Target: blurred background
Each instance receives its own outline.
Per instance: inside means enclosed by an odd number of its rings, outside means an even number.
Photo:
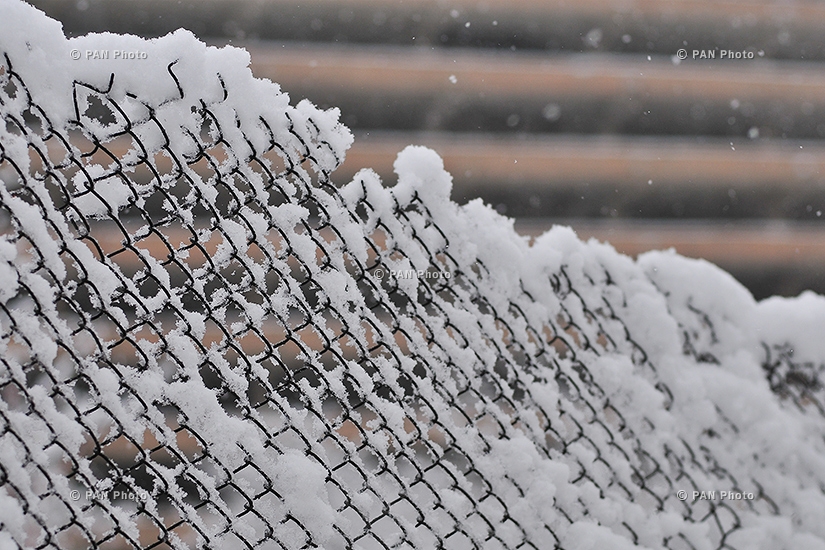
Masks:
[[[344,166],[333,176],[342,184],[363,166],[375,169],[392,186],[392,163],[397,152],[410,143],[427,145],[441,154],[454,177],[453,200],[463,203],[479,196],[502,213],[515,218],[517,231],[533,237],[555,224],[571,225],[582,238],[596,237],[633,256],[647,250],[673,247],[683,255],[710,260],[735,275],[758,299],[775,294],[795,295],[805,289],[825,292],[825,3],[787,0],[499,0],[31,0],[33,4],[61,22],[69,36],[105,31],[154,37],[184,26],[209,43],[244,46],[251,52],[253,73],[280,83],[295,104],[305,96],[321,107],[336,107],[357,138]]]

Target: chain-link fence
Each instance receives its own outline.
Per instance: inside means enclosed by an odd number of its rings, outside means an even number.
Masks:
[[[0,225],[0,546],[11,548],[627,548],[822,548],[823,495],[821,349],[795,359],[793,343],[742,325],[758,308],[740,287],[715,270],[667,255],[652,255],[637,264],[604,245],[582,243],[561,227],[529,244],[515,234],[509,222],[478,202],[459,207],[449,199],[450,180],[434,153],[412,147],[398,156],[399,184],[388,189],[368,170],[340,189],[329,181],[352,139],[333,112],[321,112],[305,102],[293,107],[274,84],[253,80],[241,51],[208,49],[184,32],[151,42],[118,35],[65,40],[56,25],[22,4],[3,0],[0,28]]]

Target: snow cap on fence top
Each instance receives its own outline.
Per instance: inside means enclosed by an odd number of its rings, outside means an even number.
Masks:
[[[792,343],[793,357],[799,363],[807,362],[817,366],[825,364],[825,340],[821,337],[822,329],[825,324],[825,297],[806,290],[799,296],[792,298],[775,296],[758,303],[755,319],[756,335],[762,341],[769,339],[778,344]]]
[[[434,151],[426,147],[409,145],[399,153],[394,164],[394,170],[398,177],[398,184],[394,189],[394,193],[400,202],[407,202],[409,198],[406,193],[412,194],[418,192],[420,198],[425,202],[429,203],[434,199],[444,199],[449,200],[452,187],[452,177],[444,168],[443,159]]]
[[[135,130],[150,157],[167,142],[171,149],[189,155],[197,155],[197,145],[191,137],[200,134],[202,120],[191,113],[207,108],[221,131],[221,137],[238,158],[247,158],[255,150],[266,150],[271,140],[304,150],[312,160],[316,171],[332,171],[342,162],[353,138],[349,130],[339,123],[337,108],[322,112],[306,101],[290,108],[289,96],[270,80],[255,78],[250,68],[250,54],[242,48],[209,46],[183,28],[159,38],[147,40],[137,36],[100,33],[66,39],[59,23],[49,18],[41,11],[19,0],[0,0],[0,51],[8,55],[10,67],[26,85],[32,102],[49,115],[49,124],[58,129],[78,118],[83,119],[84,129],[104,143],[147,120],[149,111],[164,127],[163,135],[149,126]],[[114,121],[104,123],[87,113],[92,96],[106,107]],[[323,144],[316,140],[316,131],[324,135]],[[0,68],[7,61],[0,55]],[[83,213],[93,214],[94,205]],[[123,204],[108,204],[117,208]]]

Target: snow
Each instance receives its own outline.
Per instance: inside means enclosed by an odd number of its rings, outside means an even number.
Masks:
[[[825,340],[821,336],[820,328],[825,326],[825,297],[807,291],[795,298],[772,297],[758,304],[754,321],[756,334],[762,339],[776,343],[792,343],[795,357],[799,362],[810,362],[821,365],[825,362]]]
[[[0,237],[2,383],[26,390],[24,399],[5,389],[1,401],[0,462],[14,491],[0,484],[0,545],[30,545],[24,523],[49,526],[38,487],[44,474],[78,522],[90,527],[96,516],[65,495],[80,480],[64,480],[66,454],[86,484],[106,484],[89,460],[89,437],[125,439],[148,448],[155,440],[180,460],[171,465],[144,456],[155,499],[164,491],[206,547],[258,539],[266,532],[256,515],[276,525],[272,534],[287,548],[342,546],[341,532],[357,538],[365,528],[390,546],[403,536],[425,548],[448,533],[482,545],[595,548],[660,548],[670,537],[684,537],[694,548],[715,548],[722,537],[734,548],[824,548],[825,446],[820,387],[797,399],[772,389],[763,366],[777,357],[821,378],[825,361],[825,298],[811,293],[756,302],[740,284],[716,266],[667,251],[646,253],[634,262],[605,243],[581,241],[570,228],[556,227],[531,243],[514,231],[513,222],[478,200],[460,206],[451,200],[452,179],[436,151],[413,145],[398,153],[393,186],[366,168],[338,191],[317,183],[342,162],[353,138],[335,110],[321,111],[304,100],[293,106],[277,84],[252,77],[246,50],[208,47],[185,30],[152,40],[108,34],[65,39],[58,24],[21,1],[0,0],[0,46],[58,134],[80,125],[83,136],[106,143],[131,124],[132,150],[116,161],[82,160],[72,179],[54,170],[64,187],[77,193],[67,214],[54,207],[47,185],[29,164],[29,147],[45,148],[42,137],[0,131],[4,158],[14,161],[33,200],[24,200],[6,184],[0,186],[0,206],[13,216],[13,229]],[[779,512],[764,500],[718,507],[718,514],[735,512],[742,527],[725,534],[701,505],[677,500],[678,489],[765,491]],[[94,238],[97,218],[111,220],[140,267],[128,270],[117,255],[102,258],[78,232],[87,223]],[[159,156],[180,161],[181,171],[137,187],[119,165]],[[122,212],[145,205],[154,193],[164,193],[166,221],[143,219],[135,231]],[[264,177],[247,165],[252,156],[274,171],[262,154],[273,145],[293,172]],[[146,242],[170,228],[188,231],[193,240],[157,253]],[[447,280],[375,276],[376,270],[450,271]],[[190,504],[181,479],[194,483],[215,508],[209,513]],[[113,120],[101,122],[83,114],[92,97],[111,108]],[[125,533],[139,533],[129,512],[104,502]],[[135,59],[92,59],[85,52],[116,51],[145,52]],[[147,355],[146,365],[122,361],[118,348],[131,345]],[[23,95],[0,102],[0,115],[20,117]],[[211,178],[189,166],[201,152],[211,156]],[[79,287],[93,288],[90,311],[80,311]],[[184,448],[177,426],[197,435],[196,449]],[[178,178],[191,188],[187,198],[169,198]],[[269,204],[273,183],[288,196],[287,204]],[[228,192],[244,205],[229,210],[220,200]],[[141,292],[142,277],[157,282],[157,292]],[[268,351],[243,354],[251,339]],[[154,500],[146,510],[161,516]],[[250,497],[255,514],[243,510]]]
[[[628,540],[618,536],[607,528],[589,523],[577,522],[570,526],[563,541],[565,547],[574,548],[578,550],[597,550],[607,548],[618,550],[634,550],[640,548],[645,548],[633,544]]]

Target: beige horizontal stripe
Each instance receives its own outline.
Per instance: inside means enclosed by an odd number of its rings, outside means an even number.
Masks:
[[[782,143],[717,140],[707,140],[701,143],[686,139],[620,138],[588,138],[569,136],[523,139],[517,137],[499,138],[484,135],[435,133],[421,134],[371,132],[369,136],[358,136],[343,166],[337,173],[338,179],[346,179],[363,167],[372,167],[390,183],[394,182],[392,165],[398,152],[410,144],[427,145],[443,157],[446,169],[453,174],[456,182],[469,187],[485,184],[503,185],[514,188],[535,186],[568,185],[583,182],[600,183],[628,188],[647,188],[650,180],[655,185],[694,187],[698,184],[755,188],[766,185],[777,185],[791,189],[815,185],[825,180],[825,146],[812,141],[801,146]]]
[[[685,61],[676,66],[669,57],[626,54],[591,54],[565,55],[429,48],[308,46],[249,43],[244,45],[250,51],[254,75],[279,82],[285,90],[314,87],[363,93],[389,93],[401,95],[468,95],[490,99],[494,97],[559,99],[565,97],[593,98],[598,97],[620,97],[626,100],[655,99],[672,102],[693,98],[716,101],[785,99],[794,102],[822,102],[825,97],[825,72],[817,63],[775,62],[760,59],[744,60]]]
[[[506,186],[515,189],[576,185],[582,182],[640,190],[648,187],[648,183],[690,190],[702,185],[759,189],[769,186],[790,190],[812,188],[825,182],[825,144],[818,142],[779,142],[717,139],[700,141],[687,138],[586,137],[566,135],[547,137],[501,137],[485,134],[371,132],[358,136],[346,156],[345,162],[332,176],[336,182],[347,182],[361,168],[373,168],[389,186],[395,182],[392,167],[397,154],[410,144],[433,148],[444,160],[445,167],[453,176],[456,184],[473,193],[480,193],[485,185]],[[105,145],[109,152],[122,159],[130,145],[128,140],[119,139]],[[77,145],[88,150],[88,143]],[[205,167],[208,163],[201,162],[196,167]]]
[[[334,20],[345,21],[341,14],[356,10],[370,14],[380,14],[386,21],[396,17],[414,17],[413,21],[424,22],[442,19],[446,13],[458,23],[469,22],[479,24],[490,23],[495,20],[503,24],[520,25],[545,22],[550,19],[589,17],[602,25],[607,20],[616,25],[616,15],[631,21],[645,20],[672,24],[676,21],[687,27],[708,23],[729,28],[767,26],[793,30],[819,28],[825,18],[825,6],[815,1],[778,2],[770,0],[542,0],[509,0],[505,3],[486,0],[405,0],[401,2],[390,0],[251,0],[241,1],[235,0],[232,4],[232,17],[241,25],[248,24],[272,9],[280,9],[292,13],[299,8],[317,15],[324,15]],[[226,2],[212,0],[207,6],[225,10]],[[173,14],[175,8],[166,8]]]

